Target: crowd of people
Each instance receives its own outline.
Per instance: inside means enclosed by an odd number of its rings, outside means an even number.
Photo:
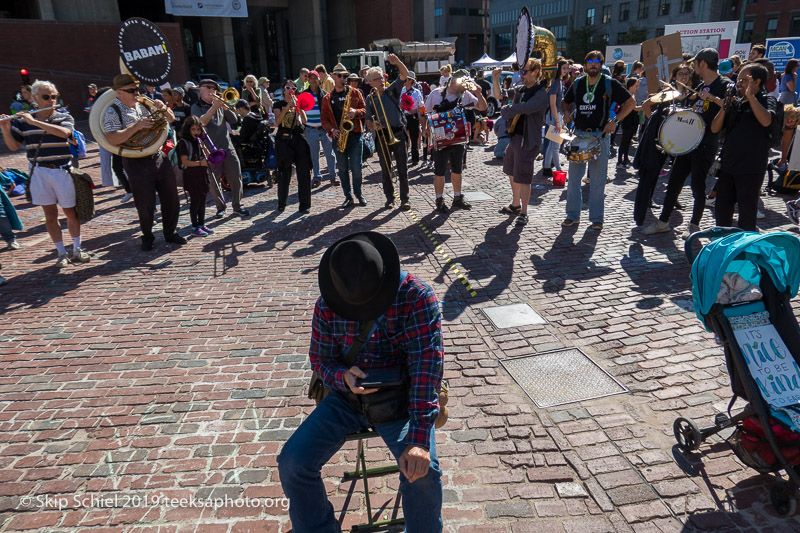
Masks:
[[[509,176],[511,200],[499,213],[515,217],[517,226],[527,224],[531,186],[539,160],[544,178],[562,170],[562,156],[570,149],[564,227],[578,224],[582,210],[582,184],[589,184],[588,216],[591,230],[602,231],[609,158],[617,154],[616,169],[635,168],[640,178],[633,213],[634,223],[645,236],[669,231],[672,211],[683,208],[677,199],[688,176],[694,198],[691,217],[682,236],[698,231],[706,205],[714,205],[717,224],[731,225],[735,204],[739,209],[738,225],[755,231],[759,198],[771,146],[782,151],[777,165],[785,169],[796,122],[776,129],[774,121],[797,115],[796,102],[798,60],[789,60],[783,73],[776,73],[763,45],[754,45],[747,61],[736,56],[720,61],[716,50],[706,48],[673,69],[670,84],[648,89],[642,63],[606,65],[602,52],[592,51],[580,63],[559,57],[554,69],[535,59],[513,66],[511,76],[496,68],[489,81],[479,72],[442,67],[437,85],[421,81],[392,53],[386,60],[397,77],[393,80],[378,66],[352,73],[339,63],[329,73],[324,65],[300,70],[298,79],[286,79],[272,98],[269,79],[247,74],[241,82],[238,102],[225,101],[220,85],[212,79],[165,88],[141,84],[129,74],[117,75],[109,87],[89,86],[88,112],[106,90],[117,94],[101,118],[105,139],[115,148],[153,129],[152,110],[162,112],[169,124],[176,157],[161,149],[147,157],[125,157],[100,147],[102,185],[114,185],[114,176],[124,189],[123,204],[133,199],[138,215],[144,252],[154,248],[153,227],[159,203],[164,240],[179,246],[187,241],[178,228],[178,182],[189,195],[191,234],[200,238],[214,233],[204,212],[209,194],[215,205],[214,219],[225,218],[230,203],[231,213],[242,218],[252,215],[243,204],[242,147],[259,150],[263,166],[272,161],[266,184],[277,183],[277,210],[286,210],[292,176],[296,176],[299,213],[310,213],[313,190],[325,182],[342,190],[344,209],[368,205],[362,189],[362,166],[377,151],[386,209],[395,206],[395,186],[401,211],[410,209],[408,169],[433,170],[436,213],[472,208],[462,191],[462,177],[471,143],[486,143],[492,130],[498,139],[493,153],[503,159],[503,172]],[[64,110],[53,83],[41,81],[23,88],[12,110],[18,116],[0,122],[3,139],[9,148],[28,150],[31,200],[42,207],[60,266],[91,260],[81,244],[70,174],[74,150],[74,118]],[[659,126],[677,109],[695,110],[706,127],[699,144],[687,153],[671,157],[659,144]],[[429,119],[431,114],[463,116],[469,126],[462,142],[437,146],[437,132]],[[658,179],[667,175],[667,191],[657,220],[645,225]],[[0,226],[9,248],[19,248],[17,241],[4,203]],[[58,205],[66,214],[73,247],[66,250],[57,221]],[[444,199],[444,185],[448,169],[454,192],[450,207]],[[485,113],[491,98],[501,107],[497,121]],[[577,141],[559,143],[556,138],[569,131]],[[706,186],[709,173],[718,181],[709,194]],[[144,96],[152,103],[144,106],[139,97]],[[580,157],[585,148],[593,156]],[[672,95],[664,100],[665,87]]]

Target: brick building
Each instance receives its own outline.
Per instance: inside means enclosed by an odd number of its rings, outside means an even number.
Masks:
[[[746,6],[742,24],[739,30],[739,42],[763,43],[766,38],[800,36],[800,0],[727,0],[727,6],[732,18],[740,19],[742,3]]]

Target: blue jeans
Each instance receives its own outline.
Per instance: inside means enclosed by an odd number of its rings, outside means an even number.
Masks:
[[[608,159],[610,147],[610,137],[607,135],[602,137],[600,150],[595,159],[581,163],[569,161],[567,194],[566,217],[573,220],[579,220],[582,206],[581,180],[585,175],[587,164],[589,168],[590,191],[589,200],[589,220],[593,223],[603,223],[604,217],[604,191],[606,183]],[[586,135],[597,137],[601,132],[588,133],[576,129],[575,135],[579,136]]]
[[[494,149],[494,158],[503,158],[505,153],[506,148],[510,142],[511,138],[509,137],[503,137],[498,139],[497,143]]]
[[[561,146],[560,144],[547,140],[547,146],[544,152],[543,168],[550,168],[561,172],[561,166],[559,158],[559,150]],[[548,126],[553,125],[556,123],[549,111],[546,117],[546,122]]]
[[[312,182],[321,182],[320,162],[319,154],[321,145],[327,164],[327,173],[332,181],[335,177],[335,168],[336,168],[332,142],[328,137],[324,129],[320,128],[316,129],[310,127],[306,127],[305,132],[306,140],[310,148],[313,169]]]
[[[333,505],[328,501],[320,470],[345,442],[345,435],[356,432],[370,425],[364,416],[353,410],[343,394],[335,392],[328,395],[303,422],[284,446],[278,458],[279,475],[283,490],[290,503],[289,511],[294,533],[340,533],[340,527],[334,515]],[[427,476],[410,484],[401,472],[399,491],[402,497],[403,511],[406,522],[406,531],[410,533],[440,533],[443,527],[441,518],[442,492],[441,472],[435,450],[435,435],[432,427],[430,441],[431,464]],[[410,421],[406,418],[394,422],[376,425],[375,429],[397,459],[407,447],[405,440]]]
[[[362,181],[362,154],[363,146],[361,133],[350,132],[347,141],[345,148],[345,152],[335,152],[339,177],[345,198],[351,198],[354,191],[356,198],[362,198],[362,193],[361,189]],[[352,173],[352,193],[350,177]]]

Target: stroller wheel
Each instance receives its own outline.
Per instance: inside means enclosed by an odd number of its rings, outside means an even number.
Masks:
[[[697,450],[702,442],[702,436],[698,427],[691,419],[680,417],[675,420],[673,427],[673,432],[680,450],[684,452]]]
[[[787,482],[778,482],[771,487],[770,492],[770,496],[771,502],[777,513],[782,516],[790,516],[795,513],[797,506],[797,502],[795,498],[796,494],[791,483]]]

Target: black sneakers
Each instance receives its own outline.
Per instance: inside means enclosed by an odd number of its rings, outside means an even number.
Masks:
[[[455,196],[452,203],[452,207],[455,208],[467,210],[471,209],[472,206],[466,200],[463,194],[462,194]]]
[[[182,245],[187,243],[186,239],[179,235],[178,233],[175,233],[169,237],[165,238],[166,242],[173,243],[173,244]]]
[[[445,202],[443,197],[438,197],[440,198],[436,198],[436,205],[435,210],[440,213],[446,213],[450,210],[449,209]]]

